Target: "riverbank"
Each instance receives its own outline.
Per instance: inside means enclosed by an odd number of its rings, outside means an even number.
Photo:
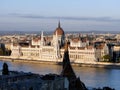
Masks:
[[[4,62],[8,61],[13,62],[17,62],[30,63],[37,63],[50,64],[61,65],[62,63],[63,62],[57,61],[58,62],[52,61],[39,60],[35,59],[37,60],[33,59],[25,58],[16,58],[8,56],[0,56],[0,61],[4,61]],[[114,63],[104,62],[100,62],[86,63],[77,63],[71,62],[72,67],[73,66],[82,67],[87,67],[100,68],[107,68],[116,69],[120,69],[120,63]]]

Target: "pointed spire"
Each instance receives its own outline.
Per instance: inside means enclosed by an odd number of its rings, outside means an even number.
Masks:
[[[44,39],[43,35],[43,31],[41,31],[41,46],[43,46]]]
[[[58,28],[62,27],[60,25],[60,21],[59,19]]]
[[[67,77],[70,82],[72,79],[76,79],[76,75],[75,74],[70,63],[69,55],[68,48],[68,43],[66,41],[64,54],[63,61],[63,70],[61,74],[63,76]]]
[[[81,82],[79,78],[77,78],[74,72],[70,62],[68,48],[68,44],[66,41],[65,46],[65,48],[63,60],[63,69],[61,73],[61,74],[63,77],[67,77],[67,78],[69,82],[69,90],[87,90],[84,83]],[[73,83],[74,81],[74,85]]]
[[[43,31],[41,31],[41,35],[43,38]]]
[[[41,39],[43,42],[43,31],[41,31]]]

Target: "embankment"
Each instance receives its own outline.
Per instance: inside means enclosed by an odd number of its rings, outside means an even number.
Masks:
[[[18,58],[7,56],[0,56],[0,61],[4,61],[7,62],[8,61],[13,62],[17,62],[30,63],[37,63],[50,64],[55,64],[60,65],[63,63],[59,61],[46,61],[41,59],[37,59],[25,58]],[[120,69],[120,63],[116,63],[104,62],[100,62],[86,63],[76,63],[72,62],[71,64],[72,66],[85,67],[101,68],[107,68],[116,69]]]

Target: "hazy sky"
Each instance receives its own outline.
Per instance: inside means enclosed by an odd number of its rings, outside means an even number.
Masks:
[[[75,30],[79,31],[88,30],[86,31],[93,30],[111,31],[116,30],[116,31],[120,30],[120,0],[0,0],[0,31],[5,30],[23,31],[25,30],[29,31],[30,30],[37,30],[41,31],[41,30],[45,31],[50,30],[50,31],[54,31],[57,26],[59,20],[61,21],[61,25],[65,32],[66,31],[71,31]]]

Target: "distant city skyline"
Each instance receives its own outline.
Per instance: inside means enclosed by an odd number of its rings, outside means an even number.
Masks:
[[[70,0],[49,0],[51,1],[45,0],[18,0],[1,0],[0,3],[0,31],[5,31],[3,30],[10,31],[34,31],[32,30],[39,31],[54,31],[57,26],[59,20],[61,21],[61,25],[65,32],[66,31],[94,31],[92,30],[101,31],[119,31],[120,29],[120,9],[119,11],[120,5],[119,6],[120,0],[74,0],[76,1]]]

